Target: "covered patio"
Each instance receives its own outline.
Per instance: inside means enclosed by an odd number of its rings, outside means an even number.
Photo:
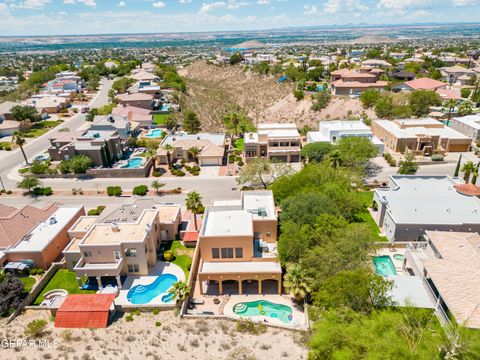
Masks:
[[[282,274],[280,264],[276,262],[202,262],[198,275],[200,286],[201,294],[209,295],[238,294],[280,294],[282,290],[282,282],[281,278]]]

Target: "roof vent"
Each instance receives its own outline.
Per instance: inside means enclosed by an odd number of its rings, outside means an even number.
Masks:
[[[145,226],[145,231],[147,234],[151,232],[152,228],[152,226],[148,224]]]
[[[120,231],[120,230],[117,223],[111,223],[111,228],[112,232],[115,232],[116,233]]]
[[[111,115],[109,115],[107,119],[109,122],[114,123],[115,121],[114,117]]]
[[[57,220],[55,216],[51,216],[53,217],[50,217],[49,222],[50,225],[53,225],[57,223]]]

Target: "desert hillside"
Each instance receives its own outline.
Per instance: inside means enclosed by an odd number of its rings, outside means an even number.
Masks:
[[[202,61],[193,64],[183,69],[179,72],[187,81],[188,92],[182,99],[183,107],[195,111],[201,120],[203,131],[223,131],[223,115],[229,111],[236,109],[241,109],[253,119],[254,124],[261,122],[296,122],[299,128],[308,125],[316,128],[319,120],[346,119],[349,115],[358,116],[363,110],[359,101],[355,99],[343,98],[333,98],[330,104],[320,112],[310,111],[312,101],[308,95],[303,101],[296,101],[292,93],[294,84],[290,83],[286,84],[277,84],[276,77],[260,75],[245,70],[240,66],[222,66],[210,65]],[[374,118],[374,114],[369,112],[369,117]]]

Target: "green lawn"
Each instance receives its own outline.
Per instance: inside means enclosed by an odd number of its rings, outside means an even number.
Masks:
[[[76,279],[76,276],[74,272],[64,269],[59,269],[45,287],[33,303],[38,306],[44,299],[44,294],[48,291],[55,289],[63,289],[67,290],[69,294],[85,294],[94,293],[97,291],[89,290],[81,290]]]
[[[181,267],[185,274],[186,279],[188,279],[189,271],[188,267],[190,263],[191,266],[192,261],[192,257],[195,249],[187,248],[181,244],[181,241],[175,240],[170,243],[170,248],[167,244],[166,250],[171,250],[174,252],[175,256],[173,263],[178,266]]]
[[[50,130],[50,129],[54,128],[60,124],[64,122],[62,121],[39,121],[41,122],[34,123],[31,128],[26,131],[22,132],[24,136],[30,138],[34,137],[38,137],[44,134]]]
[[[370,214],[368,210],[366,210],[356,215],[359,222],[365,223],[371,230],[374,241],[388,241],[386,237],[380,236],[380,232],[379,228]],[[366,191],[364,192],[360,192],[358,193],[364,204],[368,207],[370,207],[372,203],[374,194],[373,191]]]
[[[235,148],[239,150],[244,151],[244,138],[239,138],[241,139],[236,140],[235,144]]]
[[[31,291],[33,287],[36,282],[35,278],[30,276],[26,277],[22,277],[18,278],[24,283],[24,287],[25,291],[29,292]]]
[[[165,125],[166,121],[170,115],[171,114],[155,114],[154,117],[154,123],[158,125]]]

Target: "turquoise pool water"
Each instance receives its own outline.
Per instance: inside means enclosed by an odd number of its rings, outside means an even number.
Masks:
[[[263,300],[259,300],[257,301],[245,302],[241,302],[234,305],[233,311],[236,315],[244,317],[267,316],[271,318],[275,318],[281,321],[286,324],[288,324],[292,321],[293,317],[292,310],[288,305],[278,304]]]
[[[142,166],[143,164],[143,159],[141,158],[132,158],[127,161],[127,164],[121,166],[121,168],[138,168]]]
[[[159,138],[163,136],[164,132],[163,130],[159,129],[154,129],[150,131],[150,132],[145,135],[145,137],[154,138]]]
[[[169,104],[162,104],[161,111],[164,112],[170,111],[171,107],[171,105]]]
[[[171,274],[164,274],[157,277],[151,284],[145,285],[137,285],[130,289],[127,295],[127,299],[133,304],[146,304],[150,302],[159,295],[163,294],[165,295],[161,299],[163,303],[168,303],[172,301],[172,294],[165,294],[172,286],[172,285],[178,281],[178,279],[175,275]]]
[[[390,256],[387,255],[383,256],[376,256],[373,258],[373,262],[375,269],[376,273],[383,276],[394,275],[398,274],[397,273],[395,267]]]

